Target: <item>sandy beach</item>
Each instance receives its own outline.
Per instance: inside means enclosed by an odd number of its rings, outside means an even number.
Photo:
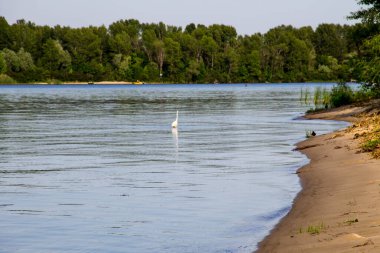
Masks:
[[[281,252],[304,252],[380,252],[380,160],[373,159],[369,153],[361,153],[360,148],[360,140],[354,136],[364,130],[358,127],[350,130],[346,129],[325,135],[313,137],[297,144],[297,149],[310,159],[310,163],[297,171],[302,185],[302,190],[295,199],[291,210],[259,245],[258,253]],[[314,114],[307,116],[309,118],[344,120],[351,122],[357,121],[357,114],[368,111],[368,107],[346,107],[327,112]]]

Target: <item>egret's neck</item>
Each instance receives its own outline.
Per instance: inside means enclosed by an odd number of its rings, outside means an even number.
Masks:
[[[177,110],[176,119],[177,121],[178,119],[178,112]]]

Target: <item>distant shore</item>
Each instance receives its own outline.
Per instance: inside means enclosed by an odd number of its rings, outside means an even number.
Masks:
[[[280,82],[268,83],[269,82],[263,83],[258,82],[256,83],[186,83],[164,82],[145,82],[138,81],[134,82],[128,81],[96,81],[92,82],[76,81],[66,81],[62,82],[60,81],[55,83],[51,82],[47,82],[41,81],[42,82],[19,83],[0,83],[0,87],[2,85],[135,85],[148,84],[152,85],[169,84],[178,84],[187,85],[206,84],[214,85],[235,84],[250,85],[281,84],[298,84],[299,82],[291,83],[284,83]],[[311,81],[309,82],[299,83],[300,84],[335,84],[339,81]]]
[[[302,190],[295,199],[291,210],[258,246],[257,253],[293,253],[300,252],[304,253],[347,252],[380,252],[380,220],[379,216],[380,204],[380,160],[371,159],[370,154],[359,152],[360,141],[354,137],[364,131],[360,126],[351,131],[343,130],[337,131],[329,134],[313,137],[297,144],[297,149],[310,159],[310,163],[301,168],[297,172],[301,180]],[[357,121],[356,115],[367,110],[367,107],[345,107],[327,112],[313,114],[305,117],[312,119],[346,120],[353,123]]]

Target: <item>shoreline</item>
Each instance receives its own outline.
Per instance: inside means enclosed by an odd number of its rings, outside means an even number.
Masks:
[[[42,82],[19,83],[0,83],[0,85],[38,85],[141,85],[145,84],[152,85],[178,84],[183,85],[205,85],[203,84],[212,85],[238,84],[247,85],[255,85],[270,84],[268,85],[275,84],[315,84],[336,84],[338,81],[320,81],[298,82],[279,82],[269,83],[265,82],[247,83],[187,83],[165,82],[145,82],[136,81],[138,82],[126,81],[96,81],[92,82],[76,81],[66,81],[58,83],[51,83],[40,81]]]
[[[285,253],[304,252],[380,252],[380,220],[378,216],[380,212],[380,160],[372,159],[369,153],[359,152],[360,140],[354,138],[355,134],[363,130],[359,128],[349,132],[346,128],[327,134],[313,137],[297,143],[297,150],[306,155],[310,160],[308,164],[297,170],[302,188],[294,200],[291,209],[259,244],[256,253],[287,252]],[[319,119],[347,121],[353,123],[357,121],[359,114],[370,111],[370,106],[355,107],[347,106],[325,112],[308,114],[305,118],[310,119]]]

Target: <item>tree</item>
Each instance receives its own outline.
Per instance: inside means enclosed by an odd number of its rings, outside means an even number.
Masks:
[[[6,72],[7,70],[7,64],[2,53],[0,53],[0,74],[2,74]]]
[[[362,55],[359,49],[360,57],[355,67],[359,70],[358,79],[363,83],[363,87],[367,89],[371,90],[375,97],[380,97],[380,52],[380,35],[375,35],[374,37],[366,39],[362,48],[363,53]],[[352,19],[357,19],[361,20],[365,27],[370,31],[370,35],[377,33],[380,29],[380,2],[377,0],[358,0],[358,4],[366,7],[359,10],[353,13],[348,17]]]
[[[116,34],[115,36],[110,38],[109,42],[111,50],[117,53],[126,55],[130,54],[132,48],[131,41],[131,40],[127,32],[123,31],[123,32]]]
[[[103,26],[97,27],[92,26],[79,28],[39,26],[21,19],[14,24],[9,25],[4,17],[0,17],[0,48],[3,60],[6,64],[6,74],[18,80],[40,80],[49,76],[56,79],[85,81],[94,80],[131,80],[185,82],[262,82],[270,81],[274,82],[305,81],[318,79],[333,80],[340,78],[356,77],[361,81],[366,76],[371,83],[376,71],[370,69],[371,63],[376,68],[376,41],[364,42],[370,38],[374,38],[380,30],[380,22],[375,18],[366,18],[372,22],[347,26],[324,24],[317,27],[315,31],[309,25],[298,29],[291,26],[281,26],[273,28],[266,33],[247,36],[238,36],[234,27],[219,24],[210,26],[189,24],[183,31],[181,27],[167,25],[163,23],[142,23],[133,19],[116,21],[108,27]],[[377,1],[360,0],[359,3],[375,12],[380,10]]]
[[[34,68],[34,64],[33,59],[30,53],[25,51],[24,48],[22,48],[18,51],[17,56],[19,60],[20,71],[28,71]]]
[[[163,67],[165,56],[164,46],[165,46],[163,41],[157,39],[153,42],[153,46],[155,50],[154,54],[156,62],[159,68],[159,72],[160,78],[163,74]]]
[[[187,82],[196,82],[200,73],[200,65],[197,61],[193,60],[192,59],[189,63],[189,65],[186,69],[186,78]]]
[[[236,79],[237,82],[259,82],[262,78],[261,63],[260,52],[262,47],[263,39],[262,34],[255,34],[250,36],[239,36],[237,40],[237,53],[239,57],[239,68]]]
[[[132,19],[128,20],[120,20],[111,24],[108,29],[111,35],[112,36],[116,36],[117,34],[126,33],[128,36],[130,40],[130,44],[134,50],[138,50],[139,46],[139,39],[141,31],[141,25],[138,20]]]
[[[131,80],[133,75],[131,65],[131,60],[132,60],[131,56],[126,56],[121,54],[117,54],[114,56],[113,63],[116,67],[118,70],[118,76],[121,77],[117,79],[121,80]]]
[[[249,61],[247,62],[248,78],[249,79],[245,81],[251,82],[254,81],[260,81],[261,79],[261,75],[260,58],[260,54],[258,50],[253,50],[249,55]]]
[[[65,51],[59,41],[50,39],[49,38],[45,44],[44,43],[43,50],[43,55],[41,59],[43,66],[49,71],[50,77],[51,78],[53,77],[53,73],[57,71],[66,71],[70,68],[71,64],[71,57],[67,50]]]
[[[314,44],[317,55],[322,56],[332,56],[340,61],[342,61],[346,52],[346,44],[347,44],[342,26],[333,24],[322,24],[317,27],[315,33]]]
[[[370,89],[377,93],[377,96],[380,96],[380,35],[378,35],[373,38],[365,42],[364,49],[364,56],[362,60],[359,64],[362,66],[361,70],[360,79],[364,84],[365,87]]]
[[[148,58],[149,62],[151,62],[153,61],[153,57],[155,50],[154,42],[158,39],[157,38],[154,29],[150,28],[146,28],[142,33],[142,47]]]
[[[159,80],[159,72],[157,64],[154,62],[149,62],[144,68],[142,74],[143,80],[155,81]]]
[[[195,24],[193,23],[190,24],[185,27],[185,33],[192,34],[192,33],[196,28]]]
[[[225,65],[227,68],[228,80],[226,81],[231,82],[237,74],[239,65],[239,56],[236,51],[233,47],[229,47],[225,50],[224,55],[226,63]]]
[[[12,50],[5,48],[2,52],[3,57],[6,62],[7,66],[7,70],[10,72],[19,72],[20,70],[20,63],[18,55]]]
[[[363,23],[378,24],[380,21],[380,2],[377,0],[357,0],[358,4],[366,7],[361,9],[355,12],[351,12],[351,15],[347,18],[352,19],[358,19],[362,21]]]
[[[205,62],[206,62],[208,67],[212,69],[214,66],[214,61],[215,57],[218,47],[217,43],[215,42],[213,38],[207,35],[203,36],[200,42],[200,44]]]
[[[11,44],[11,48],[15,51],[17,51],[23,48],[28,52],[34,53],[37,49],[36,37],[35,30],[36,27],[34,23],[30,22],[26,22],[26,21],[22,19],[17,21],[15,25],[14,23],[10,28],[10,30],[9,34],[11,38],[12,43]]]
[[[165,58],[165,62],[167,69],[168,78],[171,80],[180,81],[177,79],[181,76],[180,74],[183,67],[181,60],[182,56],[180,44],[172,39],[173,38],[165,38],[164,43]]]
[[[62,42],[68,45],[67,49],[71,56],[72,60],[72,66],[73,70],[77,73],[74,78],[78,80],[100,80],[102,75],[104,71],[104,67],[102,63],[103,56],[102,45],[102,41],[100,37],[95,33],[96,28],[95,30],[92,26],[88,28],[70,29],[65,34]]]
[[[0,17],[0,50],[5,49],[3,48],[8,48],[10,45],[11,40],[9,36],[9,31],[10,27],[8,23],[4,17]]]

